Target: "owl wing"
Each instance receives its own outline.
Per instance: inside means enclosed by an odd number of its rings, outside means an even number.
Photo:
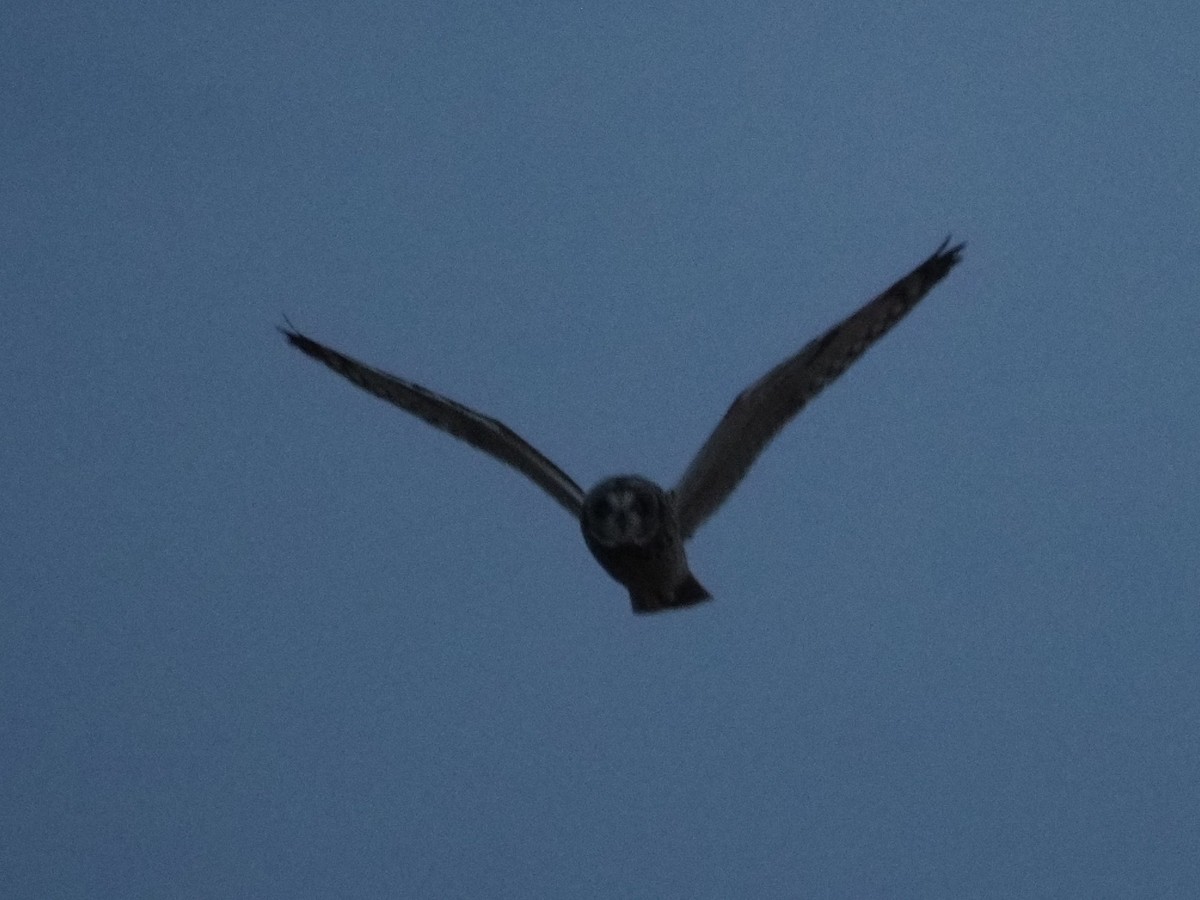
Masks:
[[[364,364],[317,342],[290,328],[279,328],[289,343],[370,393],[393,404],[510,466],[528,477],[578,519],[581,510],[584,492],[568,475],[530,444],[502,423],[412,382]]]
[[[778,365],[738,396],[688,467],[674,490],[676,509],[683,539],[689,538],[724,502],[768,443],[820,391],[843,372],[920,301],[959,261],[963,243],[950,247],[948,238],[929,258],[874,299]]]

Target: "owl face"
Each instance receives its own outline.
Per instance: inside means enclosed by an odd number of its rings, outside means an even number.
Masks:
[[[644,547],[650,544],[659,536],[664,524],[666,498],[662,489],[649,480],[635,476],[617,476],[600,481],[584,498],[581,514],[581,522],[586,535],[599,546],[607,548],[630,545]]]

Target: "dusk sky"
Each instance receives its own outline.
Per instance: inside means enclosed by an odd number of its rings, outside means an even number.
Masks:
[[[1200,5],[1107,3],[605,3],[16,3],[0,19],[0,896],[7,898],[848,898],[1199,897],[1200,885]],[[967,243],[963,261],[908,317],[787,427],[688,548],[693,570],[716,599],[688,611],[641,617],[588,553],[574,520],[520,474],[360,391],[283,342],[283,316],[312,337],[500,418],[587,487],[609,474],[635,471],[670,487],[740,389],[924,259],[948,234]]]

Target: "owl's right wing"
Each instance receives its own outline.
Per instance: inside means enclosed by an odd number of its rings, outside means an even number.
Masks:
[[[530,478],[576,518],[580,515],[584,493],[572,479],[538,450],[501,422],[407,380],[369,366],[317,342],[290,328],[279,328],[289,343],[373,395],[385,400],[503,462]]]
[[[948,238],[928,259],[848,317],[786,359],[745,390],[735,400],[689,466],[673,492],[682,537],[687,538],[725,501],[772,438],[816,395],[843,372],[917,304],[959,261],[963,243],[950,247]]]

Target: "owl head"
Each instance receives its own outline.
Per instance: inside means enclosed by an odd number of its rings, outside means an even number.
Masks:
[[[602,547],[612,547],[632,545],[643,546],[650,544],[660,533],[666,518],[668,499],[664,491],[651,481],[637,476],[624,475],[605,479],[590,490],[584,498],[581,515],[581,523],[586,536]]]

